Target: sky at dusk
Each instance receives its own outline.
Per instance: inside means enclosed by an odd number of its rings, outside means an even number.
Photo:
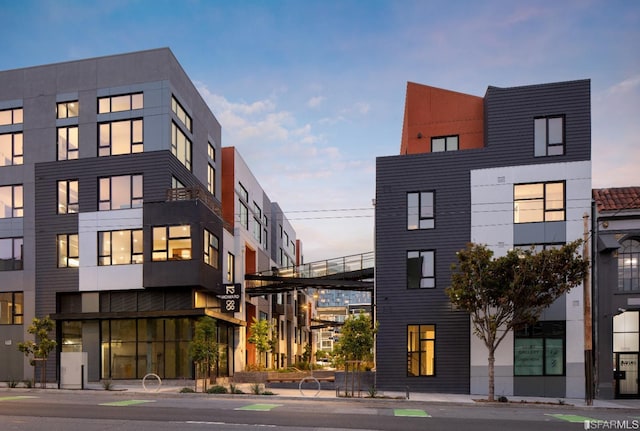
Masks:
[[[236,147],[272,201],[279,203],[303,242],[305,262],[372,251],[374,230],[375,157],[399,154],[406,85],[410,81],[483,97],[488,86],[506,87],[591,78],[593,188],[640,185],[640,1],[600,0],[527,1],[331,0],[294,0],[226,1],[208,0],[70,1],[0,0],[1,40],[0,70],[12,69],[169,46],[222,125],[222,145]]]

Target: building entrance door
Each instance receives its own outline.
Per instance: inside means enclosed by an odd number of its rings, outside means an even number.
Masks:
[[[616,372],[613,374],[616,382],[616,398],[640,398],[638,379],[638,363],[639,353],[616,353]]]

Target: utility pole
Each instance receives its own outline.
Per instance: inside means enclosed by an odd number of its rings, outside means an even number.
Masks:
[[[583,256],[584,260],[589,262],[589,269],[586,273],[583,283],[584,337],[585,384],[585,399],[586,405],[590,406],[593,404],[594,374],[593,366],[592,329],[591,291],[590,282],[591,267],[589,248],[589,214],[585,212],[583,216],[584,226],[584,233]]]

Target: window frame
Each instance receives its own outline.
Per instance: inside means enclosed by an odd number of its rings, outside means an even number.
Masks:
[[[216,162],[216,149],[213,143],[209,140],[208,143],[208,157],[211,161]]]
[[[0,133],[0,138],[7,136],[9,139],[8,146],[10,146],[10,150],[11,158],[7,157],[8,162],[5,164],[3,160],[0,166],[9,166],[22,165],[24,162],[24,140],[22,131],[16,131],[14,132]],[[19,135],[19,139],[15,139],[18,137]]]
[[[246,204],[240,200],[239,205],[239,221],[242,227],[243,226],[247,231],[248,229],[248,208]]]
[[[182,225],[175,225],[153,226],[152,229],[152,261],[156,262],[165,261],[172,261],[193,260],[193,243],[191,235],[192,228],[190,224],[184,224]],[[186,247],[172,247],[172,243],[183,241],[188,239],[189,249],[189,258],[177,258],[175,252],[170,256],[170,251],[175,250],[186,250]],[[188,228],[188,233],[185,235],[178,235],[172,236],[173,230],[171,229],[180,229]],[[164,230],[164,238],[157,239],[155,235]],[[157,248],[156,245],[163,245],[163,248]],[[164,254],[164,258],[160,255]]]
[[[69,101],[56,102],[56,119],[60,119],[75,118],[79,117],[79,100],[71,100]],[[75,109],[75,115],[69,115],[69,113],[74,111],[69,109],[69,105],[74,105],[72,104],[76,104],[77,108]],[[64,115],[61,114],[64,112]]]
[[[407,278],[406,283],[407,289],[413,290],[414,289],[436,289],[436,251],[432,249],[424,249],[422,250],[407,250],[406,259],[406,276]],[[411,263],[411,259],[415,259],[417,258],[421,259],[420,270],[420,275],[419,282],[416,284],[414,280],[417,280],[417,274],[413,274],[411,270],[415,269]],[[425,268],[425,264],[430,263],[423,261],[424,257],[431,255],[431,273],[424,274],[425,269],[429,270],[429,267]],[[411,255],[416,253],[419,255],[413,256]]]
[[[79,267],[79,237],[78,233],[57,234],[57,268],[75,268]],[[75,242],[76,246],[76,254],[71,254],[72,246],[71,248],[72,238]],[[65,245],[63,254],[63,247],[61,247],[63,240]],[[61,263],[63,259],[67,259],[65,263]],[[75,263],[69,263],[74,259],[76,259]]]
[[[190,171],[192,171],[192,152],[193,144],[190,138],[184,133],[179,125],[175,121],[171,121],[171,153]],[[183,145],[179,140],[180,137],[184,140]]]
[[[216,269],[220,269],[220,244],[218,236],[211,232],[207,229],[204,229],[204,243],[203,258],[205,263],[210,266]]]
[[[123,230],[101,231],[97,232],[98,256],[98,266],[115,266],[137,264],[143,264],[143,229],[121,229]],[[129,238],[129,261],[122,263],[114,263],[114,254],[113,250],[114,244],[113,236],[120,233],[127,233]],[[105,241],[108,236],[109,250],[105,250]],[[108,258],[108,263],[106,263]]]
[[[79,179],[69,179],[67,180],[61,180],[57,181],[57,214],[72,214],[79,213]],[[76,200],[72,202],[70,198],[72,196],[71,191],[71,185],[75,182],[75,188]],[[65,197],[64,199],[61,193],[61,185],[65,186],[64,187],[64,193]]]
[[[407,327],[407,369],[406,373],[407,377],[436,377],[437,339],[437,324],[409,324]],[[427,346],[431,345],[431,353],[432,363],[430,369],[426,363],[423,371],[423,356],[426,362],[429,358],[429,352],[428,347],[423,351],[423,342]],[[418,360],[418,374],[412,373],[411,361],[416,353]],[[424,334],[433,333],[433,338],[422,338],[423,327],[425,327]],[[410,335],[417,333],[418,337],[416,341],[418,349],[414,350],[416,344]],[[426,328],[432,327],[430,331]],[[417,331],[412,331],[412,329],[417,329]]]
[[[207,188],[210,193],[214,196],[216,195],[215,190],[216,185],[215,178],[215,168],[210,162],[206,165],[208,166],[207,175]]]
[[[514,331],[513,358],[513,373],[514,377],[543,377],[552,376],[557,377],[562,376],[566,376],[566,359],[567,337],[566,322],[559,320],[557,321],[539,321],[532,325],[528,325],[521,329]],[[534,373],[525,373],[521,372],[521,368],[518,368],[517,356],[518,340],[541,340],[539,352],[541,356],[533,359],[539,359],[541,370],[540,374]],[[548,344],[547,340],[562,340],[562,350],[560,353],[562,356],[562,369],[560,373],[553,373],[549,372]],[[553,326],[562,325],[562,335],[553,335]],[[533,353],[529,353],[530,358],[528,360],[530,363]],[[530,332],[524,335],[523,332]]]
[[[16,325],[20,325],[24,324],[24,292],[20,291],[10,291],[8,292],[0,292],[0,305],[2,302],[2,296],[6,297],[7,305],[7,309],[8,323],[4,323],[0,318],[0,326]]]
[[[97,102],[97,114],[107,114],[117,112],[123,112],[141,109],[145,108],[144,107],[144,92],[135,92],[131,93],[128,93],[98,97]],[[113,110],[113,103],[114,99],[128,98],[129,98],[128,104],[128,108]],[[108,108],[105,110],[102,109],[103,102],[105,102],[105,106],[108,100]]]
[[[437,136],[431,137],[431,143],[430,141],[431,146],[430,151],[433,153],[437,152],[441,152],[458,151],[459,149],[459,135],[451,135]],[[433,141],[438,141],[443,139],[443,145],[442,149],[435,149],[434,144],[436,143]],[[450,140],[452,143],[455,137],[455,148],[450,148]]]
[[[78,125],[69,125],[65,126],[61,126],[56,128],[56,143],[57,149],[56,156],[58,161],[65,160],[74,160],[79,158],[79,130]],[[73,128],[75,131],[75,135],[74,139],[70,138],[74,135],[70,132]],[[64,132],[64,141],[61,139],[63,130]],[[73,145],[75,142],[75,148]]]
[[[566,221],[566,181],[553,181],[526,183],[517,183],[513,185],[513,224],[520,224],[546,222]],[[556,208],[555,205],[551,205],[548,196],[548,187],[562,185],[562,208]],[[542,186],[542,195],[540,196],[517,198],[516,194],[519,187],[526,187],[528,186]],[[534,220],[520,221],[521,215],[521,211],[533,211],[533,210],[542,212],[542,220]],[[542,204],[542,208],[527,209],[529,208],[520,208],[520,203],[533,203],[539,200]],[[550,216],[561,213],[562,214],[560,219]]]
[[[120,175],[104,177],[98,177],[98,211],[105,211],[125,209],[141,208],[144,202],[144,181],[143,174],[132,174],[128,175]],[[112,194],[113,188],[113,178],[124,178],[129,176],[129,206],[122,208],[113,208],[113,198]],[[108,199],[103,199],[103,180],[108,180]],[[140,195],[136,195],[136,187],[135,180],[139,178],[140,180]],[[104,206],[108,204],[108,209]]]
[[[175,115],[182,123],[186,127],[189,132],[192,132],[192,119],[191,117],[184,108],[174,95],[172,95],[172,99],[171,104],[172,111]]]
[[[538,116],[534,117],[534,157],[564,156],[566,152],[566,114],[553,114],[555,115]],[[550,142],[550,120],[556,120],[561,119],[561,142]],[[550,150],[559,148],[561,152],[552,152],[550,155]],[[542,126],[542,121],[544,121],[544,130],[539,130],[539,127]],[[544,134],[544,136],[540,136],[540,132]]]
[[[14,108],[0,109],[0,121],[2,118],[2,113],[9,113],[8,118],[9,116],[9,122],[0,122],[0,126],[6,126],[19,124],[23,124],[24,120],[24,112],[23,107],[12,107]]]
[[[10,242],[11,255],[9,259],[8,253],[7,255],[8,259],[0,259],[1,264],[0,267],[0,272],[9,271],[24,270],[24,237],[5,237],[0,239],[0,243],[5,242]],[[0,245],[0,251],[2,251],[2,247]]]
[[[635,292],[640,291],[640,239],[633,237],[629,237],[620,242],[620,247],[618,250],[617,266],[618,280],[618,292]],[[628,278],[625,274],[629,274]],[[625,285],[629,286],[627,289]]]
[[[101,157],[142,153],[144,150],[144,122],[143,118],[132,118],[128,119],[102,122],[98,123],[98,156]],[[129,152],[113,152],[114,143],[113,138],[113,125],[122,123],[129,123],[129,142],[116,142],[117,147],[127,147]],[[104,127],[108,126],[107,136],[103,139]],[[136,124],[139,124],[139,130],[136,130]]]
[[[407,230],[411,231],[416,230],[426,230],[435,229],[435,204],[436,194],[434,190],[426,190],[428,191],[407,192]],[[429,207],[423,207],[423,199],[429,194],[431,198],[431,214],[424,215],[422,210]],[[417,211],[412,214],[411,197],[417,197]],[[423,226],[423,221],[425,222]]]
[[[24,190],[22,184],[11,184],[0,186],[0,190],[6,188],[10,188],[11,200],[11,216],[5,218],[4,214],[0,214],[0,219],[9,218],[20,218],[24,217],[24,196],[23,194]],[[6,207],[9,208],[8,204]]]

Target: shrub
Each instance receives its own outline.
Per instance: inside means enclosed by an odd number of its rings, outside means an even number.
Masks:
[[[109,391],[113,389],[113,382],[110,380],[109,379],[101,381],[103,389]]]
[[[9,378],[9,380],[7,382],[7,386],[10,388],[16,388],[18,384],[18,381],[13,379],[14,378]]]
[[[243,394],[244,392],[236,385],[232,383],[229,386],[229,392],[232,394]]]
[[[263,392],[263,385],[259,383],[254,383],[250,385],[251,392],[252,394],[257,395],[261,395]]]
[[[195,393],[194,389],[192,388],[187,387],[183,387],[180,391],[180,393]]]
[[[224,394],[228,393],[228,391],[226,387],[219,385],[215,385],[209,388],[208,388],[206,392],[210,394]]]

